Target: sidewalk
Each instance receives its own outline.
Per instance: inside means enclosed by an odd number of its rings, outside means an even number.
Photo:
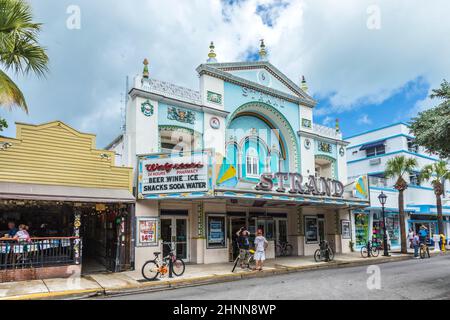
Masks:
[[[0,283],[0,300],[11,299],[71,299],[99,295],[110,295],[122,293],[131,293],[163,290],[167,289],[208,284],[231,281],[255,277],[261,277],[322,268],[332,268],[367,265],[411,259],[411,254],[404,255],[397,253],[392,253],[391,257],[361,258],[359,252],[336,255],[335,260],[328,263],[324,262],[316,263],[312,257],[283,257],[266,261],[265,270],[261,272],[236,269],[235,273],[231,273],[232,263],[227,263],[203,265],[187,264],[184,276],[170,279],[166,277],[155,281],[143,281],[140,270],[118,273],[93,274],[75,278],[38,280],[6,283]]]

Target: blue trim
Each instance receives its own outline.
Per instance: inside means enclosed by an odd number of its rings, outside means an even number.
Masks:
[[[382,146],[384,146],[386,139],[382,139],[375,142],[370,142],[363,145],[359,150],[361,151],[365,150]]]
[[[395,154],[404,153],[423,158],[434,161],[439,161],[439,159],[429,157],[419,154],[415,153],[405,150],[398,150],[400,151],[389,152],[391,153],[386,153],[381,155],[377,155],[349,161],[347,161],[347,164],[349,164],[366,160],[371,159],[383,157]]]
[[[392,124],[382,127],[366,131],[362,133],[361,133],[346,137],[344,137],[344,141],[345,140],[355,137],[363,135],[369,133],[374,132],[391,127],[396,126],[402,124],[408,127],[409,129],[409,125],[407,123],[403,122],[399,122]]]
[[[409,183],[408,187],[411,188],[426,190],[433,191],[433,188],[428,187],[424,187],[416,185],[410,185]]]
[[[396,188],[382,187],[376,187],[370,186],[370,190],[388,191],[393,192],[398,192],[398,190],[394,189]]]
[[[377,140],[370,141],[365,143],[363,143],[356,145],[347,147],[347,150],[353,149],[364,145],[367,144],[373,143],[385,140],[392,139],[398,137],[403,137],[415,139],[415,137],[413,136],[408,135],[404,134],[396,134],[398,135],[389,136],[385,138]]]

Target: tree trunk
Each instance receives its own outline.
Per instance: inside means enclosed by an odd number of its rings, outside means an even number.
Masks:
[[[404,201],[404,197],[403,190],[399,190],[399,194],[398,198],[399,208],[400,231],[401,245],[401,253],[406,254],[407,252],[407,244],[405,222]]]
[[[441,197],[440,195],[436,195],[437,212],[438,226],[439,230],[439,234],[445,234],[442,211],[442,202]]]

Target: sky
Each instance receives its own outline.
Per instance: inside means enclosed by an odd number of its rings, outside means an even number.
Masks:
[[[431,89],[438,87],[444,78],[450,80],[450,0],[419,1],[415,0],[277,0],[273,1],[263,0],[129,0],[125,1],[93,0],[30,0],[36,20],[44,24],[39,41],[47,48],[50,59],[49,73],[44,79],[11,75],[24,92],[30,109],[29,115],[20,110],[0,110],[0,117],[5,117],[11,125],[2,135],[15,136],[14,122],[39,123],[61,120],[81,131],[97,134],[97,147],[104,147],[120,133],[126,75],[131,79],[142,71],[142,61],[148,57],[151,77],[198,90],[198,78],[194,68],[207,60],[209,41],[214,40],[218,62],[242,61],[255,59],[260,39],[264,39],[269,55],[269,61],[298,84],[302,75],[306,77],[310,93],[318,102],[314,112],[314,122],[332,127],[338,117],[344,137],[399,121],[408,121],[419,112],[438,104],[427,98]]]

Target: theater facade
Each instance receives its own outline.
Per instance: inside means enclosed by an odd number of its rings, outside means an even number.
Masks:
[[[289,242],[293,247],[293,256],[313,255],[321,239],[328,240],[337,253],[350,251],[351,231],[351,210],[366,207],[368,203],[368,186],[365,176],[347,182],[346,155],[346,143],[342,138],[338,122],[333,129],[313,123],[313,113],[316,102],[310,95],[304,78],[297,85],[267,60],[265,47],[262,42],[259,61],[223,63],[217,62],[212,43],[207,62],[198,66],[199,90],[192,90],[150,77],[148,61],[144,60],[144,71],[133,80],[126,111],[126,126],[123,133],[106,148],[116,152],[116,163],[134,168],[134,192],[137,198],[134,223],[135,267],[140,268],[145,260],[151,259],[153,251],[167,252],[171,244],[177,255],[190,262],[206,264],[230,261],[236,256],[235,234],[244,225],[253,233],[260,227],[269,241],[267,256],[273,259],[276,255],[276,244]]]

